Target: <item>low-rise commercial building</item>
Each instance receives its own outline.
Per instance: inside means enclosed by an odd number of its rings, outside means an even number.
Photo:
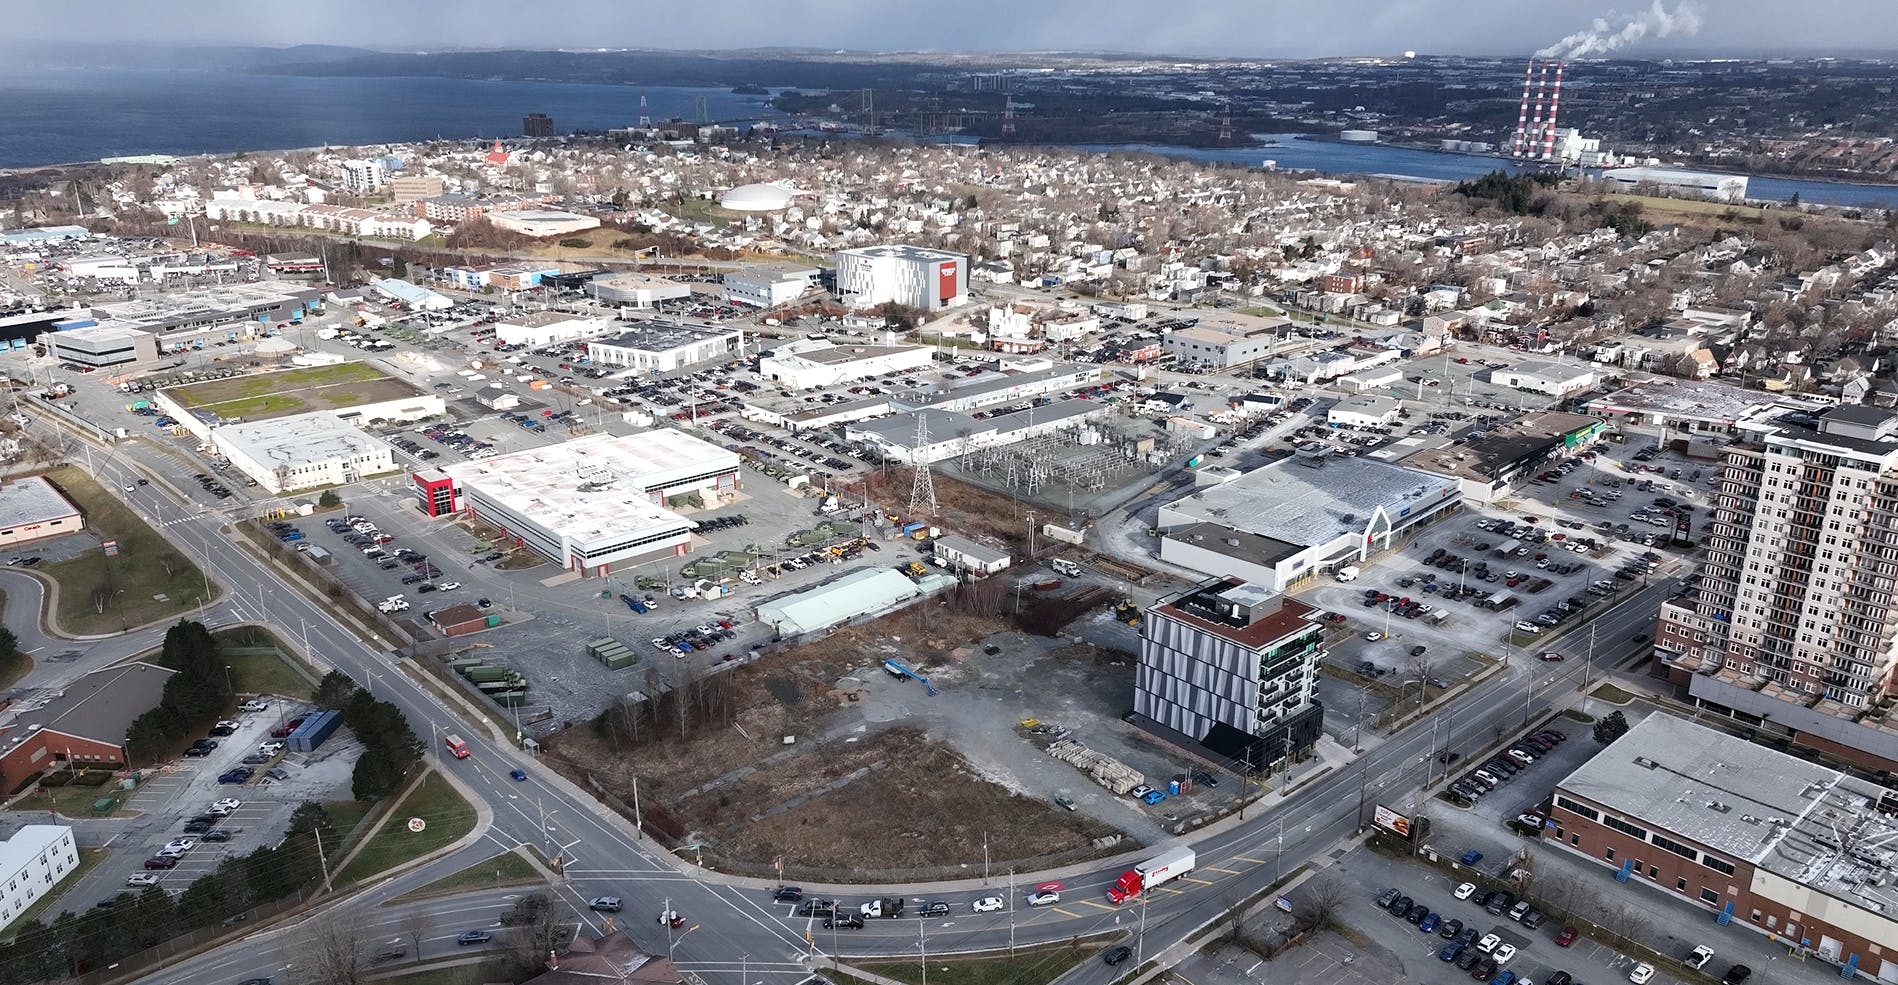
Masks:
[[[445,180],[441,176],[425,175],[400,175],[392,178],[389,185],[392,201],[398,205],[414,203],[441,194],[445,191]]]
[[[1214,577],[1157,601],[1143,614],[1134,698],[1134,714],[1250,773],[1267,767],[1316,744],[1322,730],[1323,708],[1316,700],[1317,666],[1325,633],[1315,607],[1235,577]]]
[[[1401,401],[1394,397],[1371,394],[1358,394],[1341,399],[1327,411],[1327,425],[1336,428],[1371,428],[1384,427],[1394,423],[1400,418]]]
[[[1813,956],[1840,967],[1845,978],[1861,975],[1882,982],[1898,980],[1898,957],[1890,949],[1898,939],[1898,887],[1891,886],[1892,843],[1898,839],[1898,791],[1662,712],[1648,715],[1557,784],[1541,841],[1583,857],[1661,899],[1703,909],[1712,920],[1757,932],[1801,957]]]
[[[0,548],[75,532],[85,528],[84,518],[78,507],[44,476],[32,475],[10,479],[0,484]]]
[[[563,236],[596,228],[602,225],[597,217],[549,209],[515,209],[490,211],[486,215],[487,220],[497,228],[536,238]]]
[[[495,338],[504,344],[536,348],[556,343],[598,338],[616,330],[616,324],[611,318],[582,316],[566,312],[548,310],[509,316],[495,323]]]
[[[79,865],[71,826],[28,823],[0,843],[0,931],[29,911],[37,901],[55,890],[59,883]]]
[[[118,664],[83,676],[43,703],[17,712],[10,722],[0,726],[0,789],[17,790],[35,775],[53,768],[121,768],[127,763],[124,747],[127,729],[136,718],[158,705],[165,683],[175,672],[153,664],[136,661]]]
[[[1041,435],[1085,428],[1089,419],[1111,413],[1110,406],[1090,400],[1072,399],[980,419],[957,411],[926,408],[908,410],[885,417],[856,421],[846,426],[845,440],[873,445],[885,457],[908,464],[949,460],[979,449],[1017,443]],[[921,445],[917,444],[919,422],[925,431]]]
[[[825,340],[801,339],[774,348],[760,359],[759,374],[787,389],[801,390],[828,387],[881,375],[893,371],[915,371],[932,365],[932,353],[928,347],[913,345],[839,345]]]
[[[817,267],[785,262],[753,264],[727,273],[721,278],[727,300],[759,308],[769,308],[796,300],[816,284],[819,271]]]
[[[478,265],[443,267],[439,272],[442,277],[463,290],[476,291],[491,287],[497,290],[514,291],[530,290],[541,286],[543,279],[560,274],[562,270],[556,265],[541,262],[521,261],[505,261]]]
[[[737,357],[742,338],[738,329],[708,328],[663,321],[631,322],[627,330],[611,337],[588,341],[588,360],[597,367],[623,367],[656,374],[715,360],[728,360]]]
[[[768,600],[757,607],[758,619],[775,630],[779,639],[790,639],[848,623],[855,619],[888,611],[918,596],[920,592],[916,582],[885,566],[856,570],[821,585]]]
[[[585,293],[605,303],[642,308],[652,308],[660,302],[690,298],[692,292],[690,285],[665,278],[634,272],[622,272],[596,276],[590,279],[583,289]]]
[[[1596,385],[1598,377],[1594,370],[1545,361],[1526,361],[1503,369],[1493,370],[1489,373],[1490,382],[1519,390],[1556,397],[1565,397],[1590,390]]]
[[[1194,492],[1160,508],[1161,559],[1207,575],[1234,576],[1274,591],[1284,591],[1319,572],[1361,562],[1387,548],[1404,531],[1442,516],[1462,501],[1456,480],[1366,458],[1333,456],[1314,458],[1303,456],[1281,460]]]
[[[1105,374],[1101,366],[1086,364],[1060,364],[1044,359],[1025,359],[1016,361],[996,363],[996,369],[975,375],[933,380],[925,386],[891,394],[891,403],[900,409],[923,409],[968,412],[1013,404],[1023,406],[1034,398],[1065,393],[1099,383]]]
[[[1012,559],[1008,551],[976,542],[962,535],[946,534],[936,539],[931,545],[935,557],[951,568],[979,576],[994,574],[1010,566]]]
[[[347,423],[334,412],[315,412],[260,421],[224,425],[211,430],[212,444],[236,469],[273,494],[352,482],[368,477],[396,472],[393,447]]]
[[[738,489],[739,457],[732,452],[672,429],[664,428],[627,436],[595,434],[554,445],[413,473],[413,483],[426,513],[438,516],[454,511],[470,513],[554,563],[585,576],[606,575],[654,558],[686,555],[696,524],[667,507],[674,497],[697,496],[707,507],[720,504]]]
[[[1747,176],[1646,167],[1631,167],[1604,171],[1599,178],[1602,182],[1621,191],[1638,192],[1652,188],[1661,192],[1681,194],[1733,203],[1744,202],[1749,182]]]
[[[150,332],[121,325],[93,325],[50,332],[40,336],[39,342],[46,347],[49,358],[95,368],[102,368],[155,361],[159,356],[157,337]]]
[[[834,255],[836,295],[846,306],[863,310],[892,302],[931,313],[966,302],[969,259],[968,255],[907,245],[886,245],[837,251]]]
[[[1162,350],[1175,356],[1178,362],[1223,369],[1247,365],[1273,355],[1283,344],[1290,324],[1289,319],[1246,317],[1244,322],[1217,322],[1205,320],[1193,326],[1163,333]]]
[[[1504,497],[1551,464],[1580,453],[1606,433],[1606,424],[1598,419],[1577,414],[1549,412],[1534,414],[1500,425],[1485,435],[1472,437],[1461,443],[1427,448],[1403,457],[1402,464],[1459,481],[1464,495],[1475,501],[1488,503]]]

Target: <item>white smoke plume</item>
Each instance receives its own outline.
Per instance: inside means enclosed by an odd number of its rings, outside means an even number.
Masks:
[[[1571,34],[1537,53],[1537,58],[1570,60],[1590,57],[1600,57],[1622,47],[1650,37],[1659,38],[1697,33],[1702,23],[1700,7],[1692,0],[1684,0],[1670,13],[1664,6],[1662,0],[1654,0],[1647,10],[1623,17],[1611,11],[1608,16],[1596,18],[1589,28]]]

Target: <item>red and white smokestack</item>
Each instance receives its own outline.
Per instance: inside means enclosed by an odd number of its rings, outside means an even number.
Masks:
[[[1520,104],[1518,126],[1514,136],[1513,147],[1513,156],[1522,157],[1527,151],[1529,141],[1528,122],[1533,75],[1536,63],[1532,57],[1526,65],[1522,95]]]
[[[1542,155],[1544,160],[1554,160],[1555,154],[1556,130],[1563,72],[1565,66],[1564,62],[1557,62],[1554,83],[1550,101]]]
[[[1526,154],[1533,156],[1541,138],[1543,122],[1543,108],[1548,86],[1549,65],[1545,61],[1540,68],[1534,102],[1534,108],[1528,132]]]

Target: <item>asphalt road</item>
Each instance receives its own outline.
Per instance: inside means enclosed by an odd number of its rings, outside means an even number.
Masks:
[[[1149,895],[1145,903],[1113,907],[1104,896],[1119,867],[1064,878],[1061,904],[1028,909],[1020,895],[1036,878],[995,873],[990,881],[931,887],[807,887],[814,895],[835,895],[850,904],[878,895],[903,895],[915,913],[922,902],[939,898],[952,904],[948,918],[873,920],[863,931],[826,931],[756,887],[705,881],[637,836],[630,826],[505,743],[468,726],[397,668],[398,657],[364,642],[225,536],[226,511],[175,499],[161,478],[177,475],[180,464],[162,451],[136,441],[109,455],[94,451],[92,467],[98,480],[117,488],[144,476],[156,480],[126,496],[136,510],[231,591],[200,616],[212,625],[241,620],[265,623],[403,710],[444,771],[459,779],[493,816],[482,837],[468,848],[333,905],[360,913],[366,947],[400,936],[409,909],[426,912],[432,929],[422,953],[455,951],[451,936],[461,930],[492,926],[518,891],[474,893],[389,908],[378,904],[507,849],[528,843],[569,860],[555,894],[590,932],[603,931],[605,916],[584,909],[592,897],[614,894],[626,902],[618,924],[650,952],[671,952],[682,969],[737,985],[742,967],[756,980],[803,975],[811,952],[864,956],[993,948],[1118,932],[1148,956],[1172,944],[1303,860],[1321,855],[1356,832],[1374,804],[1412,805],[1438,750],[1471,753],[1574,696],[1586,662],[1515,665],[1279,803],[1264,805],[1200,843],[1197,870]],[[263,976],[295,980],[300,921],[145,975],[153,985],[195,985]],[[1596,618],[1599,660],[1628,655],[1632,633],[1646,624],[1672,580],[1657,583]],[[469,760],[441,759],[438,732],[453,728],[470,743]],[[974,914],[969,903],[997,891],[1015,904],[1001,913]],[[110,649],[123,654],[155,643],[162,628],[114,641]],[[1068,981],[1109,982],[1115,970],[1088,961]],[[669,935],[655,918],[667,905],[683,914],[688,926]],[[1569,635],[1566,651],[1580,650],[1586,629]],[[508,778],[516,766],[528,770],[524,783]]]

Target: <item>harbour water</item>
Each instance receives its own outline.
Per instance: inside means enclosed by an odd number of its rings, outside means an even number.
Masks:
[[[141,154],[181,155],[420,140],[518,135],[522,117],[535,111],[550,115],[561,130],[601,130],[635,123],[642,94],[654,120],[695,117],[695,97],[703,95],[709,119],[740,124],[779,117],[763,96],[738,96],[726,89],[426,78],[301,77],[208,71],[176,72],[118,69],[0,70],[0,167],[21,167]],[[1292,134],[1260,134],[1277,146],[1206,148],[1153,145],[1078,145],[1076,149],[1146,152],[1197,160],[1233,162],[1255,167],[1270,159],[1281,169],[1305,169],[1333,174],[1394,175],[1435,180],[1457,180],[1478,176],[1504,164],[1495,158],[1375,144],[1302,139]],[[1898,186],[1754,177],[1748,194],[1755,199],[1784,201],[1797,192],[1803,202],[1849,206],[1898,205]]]

